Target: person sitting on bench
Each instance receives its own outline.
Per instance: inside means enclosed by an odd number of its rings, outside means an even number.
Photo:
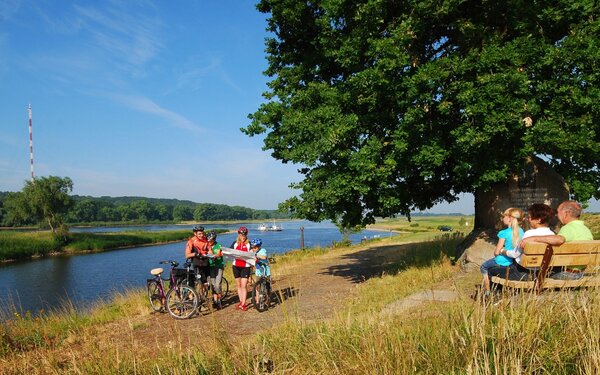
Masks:
[[[546,204],[536,203],[528,207],[526,218],[529,224],[530,229],[525,232],[521,241],[513,250],[502,249],[499,253],[513,259],[517,260],[507,267],[499,266],[492,267],[488,271],[489,277],[496,276],[513,280],[528,280],[535,270],[526,268],[520,265],[520,262],[525,240],[527,238],[554,235],[554,232],[549,228],[549,224],[554,216],[554,210]]]
[[[557,235],[548,235],[523,238],[521,247],[524,247],[527,242],[532,241],[544,243],[554,246],[559,246],[566,242],[577,241],[593,240],[593,236],[590,230],[580,218],[582,211],[581,205],[574,201],[565,201],[558,206],[557,213],[558,220],[563,224]],[[583,277],[584,273],[583,271],[585,267],[579,266],[574,266],[576,267],[552,270],[550,277],[554,279],[565,280],[577,280]]]

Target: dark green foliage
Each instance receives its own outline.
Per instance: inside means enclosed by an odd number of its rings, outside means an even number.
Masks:
[[[88,196],[72,196],[73,203],[64,216],[64,220],[71,224],[77,224],[98,225],[104,223],[116,223],[125,222],[129,224],[176,222],[196,220],[196,221],[255,220],[287,218],[291,217],[288,213],[271,210],[258,210],[237,206],[231,206],[207,203],[197,203],[172,199],[163,199],[132,197],[106,197],[96,198]],[[23,192],[14,193],[10,192],[0,193],[0,225],[13,226],[36,225],[38,218],[30,215],[26,198]]]
[[[583,201],[600,197],[600,131],[600,40],[599,3],[591,0],[572,2],[541,1],[533,2],[514,1],[486,2],[457,1],[329,0],[302,2],[291,0],[261,0],[256,8],[270,15],[267,29],[274,35],[265,43],[269,65],[266,74],[271,77],[265,103],[251,116],[251,125],[241,130],[250,136],[265,133],[264,148],[282,162],[299,164],[304,180],[291,185],[302,192],[281,205],[301,217],[317,221],[329,218],[345,227],[373,223],[375,218],[426,209],[442,201],[454,201],[459,194],[487,190],[522,170],[523,165],[533,156],[540,156],[565,178],[575,198]]]
[[[62,178],[54,176],[40,177],[32,181],[26,181],[23,190],[18,193],[9,193],[4,202],[7,212],[7,221],[13,225],[29,224],[34,223],[49,227],[54,233],[63,222],[63,217],[72,205],[72,199],[69,194],[72,190],[73,186],[72,180],[68,177]]]

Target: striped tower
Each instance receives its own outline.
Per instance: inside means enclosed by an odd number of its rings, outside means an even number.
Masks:
[[[29,139],[30,159],[31,180],[33,183],[34,181],[34,166],[33,151],[32,130],[32,108],[30,103],[28,107],[29,127]]]

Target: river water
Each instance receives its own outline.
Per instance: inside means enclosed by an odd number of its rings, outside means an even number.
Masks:
[[[149,269],[161,266],[158,261],[170,259],[183,263],[185,242],[180,242],[163,245],[149,246],[70,256],[59,256],[7,264],[0,266],[0,310],[4,313],[29,311],[33,314],[54,309],[67,302],[78,308],[85,308],[100,300],[109,300],[113,294],[129,289],[144,287],[146,279],[150,277]],[[300,247],[301,232],[300,227],[304,227],[304,244],[306,248],[331,246],[332,241],[341,241],[341,233],[332,223],[314,223],[306,221],[276,222],[284,228],[279,232],[257,232],[258,224],[244,224],[250,229],[249,238],[259,237],[270,254],[280,254]],[[107,232],[133,230],[146,230],[150,231],[192,228],[189,226],[167,226],[153,225],[140,227],[86,228],[72,228],[73,231]],[[357,243],[364,237],[370,238],[390,235],[386,232],[366,231],[349,236],[352,242]],[[235,238],[235,232],[219,235],[218,241],[228,247]],[[222,228],[236,230],[240,224],[229,224],[225,225],[205,225],[205,228]]]

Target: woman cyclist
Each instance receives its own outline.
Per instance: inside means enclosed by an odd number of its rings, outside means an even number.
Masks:
[[[248,308],[246,304],[247,294],[247,287],[251,264],[246,262],[244,259],[235,258],[232,265],[233,275],[235,279],[238,297],[240,301],[236,308],[243,311],[247,311]],[[234,249],[239,251],[250,252],[250,243],[247,237],[248,233],[247,227],[241,226],[238,230],[238,235],[236,240],[233,245]]]

